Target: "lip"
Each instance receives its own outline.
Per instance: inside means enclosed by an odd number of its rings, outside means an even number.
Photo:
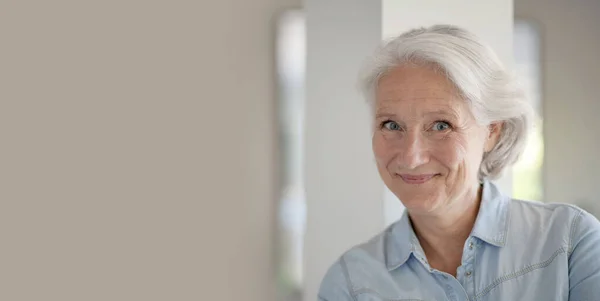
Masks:
[[[402,180],[408,184],[422,184],[427,182],[436,176],[438,174],[418,174],[414,175],[410,174],[399,174]]]

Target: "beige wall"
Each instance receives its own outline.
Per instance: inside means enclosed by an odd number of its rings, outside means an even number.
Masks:
[[[600,50],[600,2],[591,0],[562,1],[558,0],[515,0],[515,16],[538,22],[542,31],[542,45],[543,89],[542,94],[545,137],[545,201],[580,203],[578,202],[594,203],[600,206],[599,192],[600,174],[600,117],[600,61],[598,57]]]
[[[2,4],[0,22],[2,41],[0,61],[2,144],[0,220],[2,246],[0,252],[0,300],[272,300],[274,286],[272,258],[274,195],[274,56],[273,51],[274,17],[282,8],[300,6],[297,0],[176,1],[13,1]]]

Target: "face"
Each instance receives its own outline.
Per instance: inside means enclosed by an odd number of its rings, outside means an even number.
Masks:
[[[379,172],[386,185],[402,202],[409,212],[426,214],[441,213],[464,202],[468,194],[477,191],[479,185],[477,175],[484,152],[491,150],[498,138],[500,125],[484,126],[477,124],[466,102],[458,96],[456,88],[440,73],[431,67],[408,64],[398,67],[390,71],[380,79],[376,92],[373,140],[373,148]]]

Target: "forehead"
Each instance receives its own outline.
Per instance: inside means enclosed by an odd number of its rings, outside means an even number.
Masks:
[[[458,90],[455,87],[445,76],[442,72],[438,71],[432,67],[411,64],[399,66],[391,70],[380,78],[376,91],[376,105],[377,109],[403,107],[405,110],[407,105],[415,109],[426,109],[431,108],[437,110],[442,110],[446,109],[456,111],[461,111],[465,108],[465,103],[459,96]]]

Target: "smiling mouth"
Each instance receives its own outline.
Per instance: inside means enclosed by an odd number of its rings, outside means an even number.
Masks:
[[[427,182],[438,175],[440,174],[420,174],[416,175],[404,174],[398,174],[403,181],[408,184],[422,184]]]

